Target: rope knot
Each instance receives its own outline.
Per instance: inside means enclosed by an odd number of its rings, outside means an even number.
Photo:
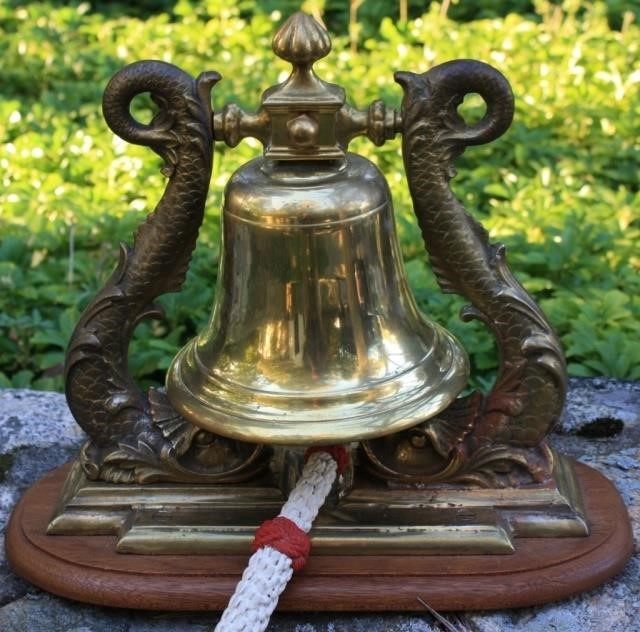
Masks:
[[[252,553],[268,545],[291,559],[293,571],[298,571],[306,564],[309,554],[311,545],[309,536],[291,520],[283,516],[277,516],[276,518],[263,522],[256,532],[252,546]]]
[[[337,476],[341,475],[345,472],[349,465],[349,459],[350,461],[349,453],[344,445],[331,445],[329,446],[316,446],[308,448],[304,455],[305,463],[313,453],[321,452],[325,452],[332,456],[337,465]]]

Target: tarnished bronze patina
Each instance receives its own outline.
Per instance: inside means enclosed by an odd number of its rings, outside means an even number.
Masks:
[[[148,60],[126,67],[111,80],[104,95],[104,115],[111,129],[127,141],[148,146],[164,158],[168,185],[156,209],[139,228],[132,248],[122,246],[119,267],[84,313],[71,339],[66,366],[68,404],[89,437],[50,527],[51,532],[120,532],[122,551],[216,550],[246,544],[246,531],[263,519],[260,510],[279,502],[297,473],[295,446],[350,442],[355,464],[318,527],[322,547],[357,552],[402,550],[509,552],[513,535],[579,535],[587,532],[570,464],[549,449],[545,438],[561,412],[566,388],[565,364],[558,339],[539,308],[511,273],[502,244],[491,244],[483,227],[465,211],[450,189],[455,160],[468,146],[487,143],[504,133],[513,117],[513,96],[505,77],[487,64],[470,60],[451,61],[419,74],[398,72],[395,79],[405,91],[401,113],[376,100],[365,112],[348,106],[343,89],[320,80],[311,66],[331,50],[326,31],[309,16],[299,12],[286,21],[274,38],[274,52],[294,66],[288,80],[265,91],[259,110],[250,114],[231,103],[212,113],[209,94],[220,75],[204,72],[196,81],[172,65]],[[161,293],[180,290],[197,237],[210,178],[213,143],[217,140],[233,146],[249,135],[262,141],[265,153],[235,172],[226,188],[218,288],[209,326],[177,355],[169,371],[166,388],[140,393],[127,371],[127,345],[138,320],[157,313],[152,302]],[[460,294],[471,303],[462,310],[462,319],[481,318],[494,336],[500,352],[500,370],[492,391],[459,396],[469,377],[466,355],[453,336],[418,312],[404,275],[387,184],[373,163],[347,151],[350,140],[363,134],[379,145],[400,133],[411,197],[431,264],[443,292]],[[160,110],[149,126],[133,120],[128,110],[132,98],[149,91]],[[488,108],[482,120],[469,126],[456,111],[467,93],[480,93]],[[470,525],[485,536],[474,539],[461,527]],[[442,508],[455,495],[455,511]],[[193,534],[183,542],[176,534]]]
[[[576,537],[588,534],[580,493],[571,463],[557,454],[553,483],[531,487],[495,489],[443,486],[435,488],[408,486],[381,486],[374,481],[360,478],[352,488],[326,504],[312,530],[314,555],[345,553],[351,555],[382,554],[509,554],[514,551],[519,537]],[[277,514],[286,498],[287,488],[282,482],[283,469],[295,467],[295,461],[277,457],[270,475],[242,486],[141,484],[119,485],[88,481],[79,464],[75,465],[67,483],[67,492],[48,529],[49,534],[85,533],[117,536],[117,550],[124,553],[157,554],[214,553],[244,553],[249,550],[257,525]]]

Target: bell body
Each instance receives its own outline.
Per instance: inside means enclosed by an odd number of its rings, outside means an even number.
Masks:
[[[466,353],[448,332],[424,318],[417,308],[407,282],[395,230],[392,204],[386,181],[376,167],[365,158],[349,153],[344,161],[275,161],[257,158],[237,171],[227,185],[222,221],[223,235],[216,301],[208,327],[177,354],[167,375],[167,393],[174,408],[195,425],[222,435],[258,443],[295,445],[345,442],[379,436],[417,424],[444,409],[465,386],[469,374]]]

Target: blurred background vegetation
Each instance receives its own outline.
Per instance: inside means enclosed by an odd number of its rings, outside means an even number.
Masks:
[[[638,201],[640,95],[640,1],[452,0],[439,3],[422,0],[308,0],[141,0],[135,2],[5,2],[0,5],[0,178],[0,386],[61,389],[64,348],[81,311],[116,265],[118,241],[130,241],[135,226],[159,199],[165,183],[154,153],[114,138],[100,116],[101,93],[109,77],[125,64],[148,57],[169,61],[194,74],[214,68],[226,77],[214,90],[215,108],[231,100],[254,110],[262,90],[286,77],[286,63],[274,60],[269,39],[283,19],[301,7],[323,20],[333,34],[334,52],[315,66],[324,79],[345,85],[351,103],[363,109],[376,97],[398,107],[402,95],[391,74],[398,69],[421,71],[449,59],[471,57],[493,64],[509,78],[517,98],[515,123],[503,137],[489,146],[469,149],[459,160],[454,188],[469,210],[484,222],[494,239],[507,243],[511,267],[544,308],[562,338],[572,376],[603,375],[640,380],[640,217]],[[206,222],[183,293],[164,297],[165,319],[142,323],[131,346],[131,370],[143,386],[161,381],[173,353],[208,319],[215,283],[219,234],[219,208],[224,184],[234,170],[261,150],[256,142],[244,141],[236,150],[217,145]],[[479,324],[462,324],[456,316],[462,301],[439,293],[427,264],[405,182],[398,140],[378,149],[362,140],[351,147],[376,161],[390,180],[407,272],[421,308],[460,337],[470,354],[478,383],[486,385],[497,365],[493,341]],[[470,97],[460,108],[470,118],[481,116],[483,103]],[[148,100],[140,99],[135,115],[148,120],[152,115]]]

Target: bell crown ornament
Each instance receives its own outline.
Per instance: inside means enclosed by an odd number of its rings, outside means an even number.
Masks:
[[[450,333],[421,314],[409,289],[396,234],[390,193],[384,177],[368,159],[346,152],[349,139],[366,132],[380,142],[392,134],[399,115],[377,105],[365,116],[346,106],[344,89],[318,79],[311,65],[331,50],[327,32],[311,17],[301,12],[289,17],[273,39],[274,52],[294,65],[288,80],[265,91],[259,113],[248,116],[234,107],[224,109],[214,125],[217,134],[254,135],[264,143],[264,155],[239,168],[227,184],[222,214],[222,245],[215,303],[208,327],[178,353],[167,374],[167,395],[174,409],[194,425],[227,437],[268,444],[303,445],[347,442],[380,436],[418,424],[446,408],[465,386],[468,376],[467,355]]]
[[[234,103],[227,104],[213,117],[215,138],[234,148],[245,137],[257,138],[264,146],[264,158],[277,160],[343,160],[349,141],[364,134],[378,146],[401,132],[401,117],[395,109],[389,108],[380,100],[375,100],[365,112],[348,106],[344,89],[319,78],[313,70],[313,63],[329,54],[332,44],[325,29],[312,16],[298,11],[287,19],[275,35],[273,41],[274,54],[293,65],[291,74],[283,83],[270,87],[263,93],[261,106],[256,113],[246,113]]]

